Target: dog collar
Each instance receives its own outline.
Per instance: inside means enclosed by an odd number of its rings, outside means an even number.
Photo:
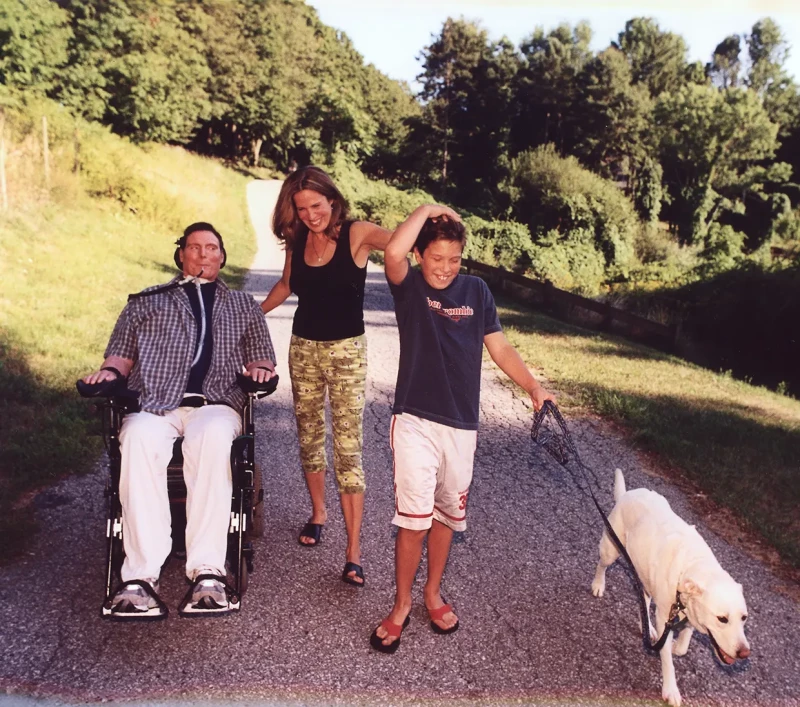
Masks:
[[[680,591],[676,589],[676,598],[675,602],[670,609],[667,625],[672,629],[677,629],[689,620],[686,612],[686,608],[683,603],[680,596]]]

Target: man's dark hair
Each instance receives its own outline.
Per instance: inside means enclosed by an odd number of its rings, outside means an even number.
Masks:
[[[212,232],[218,239],[220,249],[223,255],[223,259],[220,267],[224,267],[227,257],[222,237],[218,231],[209,222],[195,222],[187,227],[184,231],[182,237],[178,239],[175,243],[178,247],[174,254],[174,261],[179,270],[183,268],[179,255],[179,251],[185,248],[187,243],[188,238],[193,232],[204,231]]]
[[[414,246],[422,256],[425,250],[433,241],[441,240],[456,241],[462,243],[462,250],[466,242],[466,230],[463,223],[442,217],[435,220],[428,218],[422,226]]]

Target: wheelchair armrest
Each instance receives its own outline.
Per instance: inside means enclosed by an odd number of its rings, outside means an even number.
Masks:
[[[127,388],[127,378],[119,377],[112,380],[93,384],[88,384],[81,380],[77,380],[76,385],[77,389],[82,398],[96,398],[101,397],[105,398],[118,397],[136,399],[140,396],[138,392]]]
[[[278,374],[264,382],[258,382],[254,380],[249,376],[237,372],[237,383],[244,393],[262,393],[265,395],[270,395],[276,390],[279,379]],[[260,395],[257,397],[264,397]]]

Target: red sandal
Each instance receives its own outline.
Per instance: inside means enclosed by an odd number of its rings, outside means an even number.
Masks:
[[[446,603],[437,609],[428,609],[429,616],[431,621],[431,626],[434,632],[441,635],[451,634],[459,628],[459,622],[458,619],[454,625],[446,629],[439,626],[435,621],[442,620],[444,615],[453,611],[452,606]]]
[[[390,654],[395,653],[400,644],[400,637],[403,630],[408,626],[410,618],[407,616],[402,625],[395,624],[388,619],[383,620],[380,625],[387,631],[388,636],[382,638],[377,635],[377,627],[373,632],[370,638],[370,643],[373,648],[383,653]],[[387,645],[382,642],[389,637],[394,637],[396,640]]]

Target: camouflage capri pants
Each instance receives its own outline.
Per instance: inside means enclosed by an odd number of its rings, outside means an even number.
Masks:
[[[366,335],[336,341],[312,341],[292,335],[289,350],[289,366],[302,465],[305,473],[321,473],[326,471],[324,402],[327,389],[332,415],[334,464],[337,486],[340,494],[363,493],[365,489],[364,473],[362,468],[363,418],[367,364]]]

